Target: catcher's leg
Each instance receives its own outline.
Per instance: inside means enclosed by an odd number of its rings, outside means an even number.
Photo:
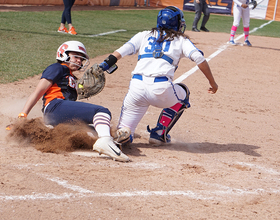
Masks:
[[[168,134],[169,132],[181,116],[183,113],[185,109],[190,107],[189,100],[189,95],[190,93],[187,87],[183,84],[179,83],[179,84],[186,92],[186,98],[183,100],[181,100],[173,106],[169,108],[164,108],[160,114],[159,118],[158,119],[157,126],[151,130],[148,125],[147,128],[148,132],[150,132],[150,136],[149,143],[152,144],[158,144],[167,143],[171,142],[171,138]]]
[[[137,79],[133,79],[130,83],[130,88],[123,102],[123,107],[122,105],[119,121],[117,126],[118,130],[117,132],[123,131],[122,129],[126,128],[130,128],[131,134],[127,137],[127,135],[123,135],[127,138],[123,138],[120,142],[124,148],[124,146],[133,142],[134,134],[137,126],[145,114],[149,106],[149,105],[146,100],[145,95],[145,90],[142,88],[144,87],[143,82]]]

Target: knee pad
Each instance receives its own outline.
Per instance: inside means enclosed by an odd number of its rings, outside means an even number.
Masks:
[[[181,83],[175,83],[180,86],[185,90],[186,94],[186,96],[184,100],[181,100],[181,103],[183,104],[182,108],[184,105],[184,108],[189,108],[190,106],[189,100],[190,92],[188,88],[185,84]]]

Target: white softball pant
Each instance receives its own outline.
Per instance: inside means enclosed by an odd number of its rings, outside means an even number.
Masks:
[[[240,7],[242,6],[237,6],[235,3],[233,10],[233,16],[234,18],[233,25],[237,27],[239,26],[240,21],[241,17],[243,22],[243,27],[249,27],[250,19],[250,11],[249,7],[245,8]]]
[[[155,77],[148,77],[142,76],[143,78],[142,80],[136,79],[131,80],[128,92],[124,100],[118,126],[119,128],[124,127],[129,127],[133,137],[133,135],[138,124],[148,109],[150,105],[160,108],[168,108],[173,106],[177,103],[186,98],[186,93],[184,89],[180,86],[169,81],[158,82],[154,82]],[[156,122],[157,118],[156,116],[155,120]]]

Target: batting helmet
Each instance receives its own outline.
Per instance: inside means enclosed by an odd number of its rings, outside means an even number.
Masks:
[[[88,63],[89,56],[87,54],[85,46],[80,42],[78,41],[69,41],[65,42],[61,45],[60,46],[57,51],[56,58],[59,61],[64,62],[68,62],[70,59],[69,52],[77,52],[83,54],[83,58],[86,62],[84,63]],[[82,64],[84,65],[79,68],[85,67],[85,64]]]
[[[168,6],[160,11],[158,14],[157,21],[157,28],[161,28],[172,29],[176,31],[180,31],[180,32],[184,33],[186,26],[183,12],[178,8],[174,6]]]

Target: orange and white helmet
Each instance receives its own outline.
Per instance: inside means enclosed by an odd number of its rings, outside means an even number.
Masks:
[[[80,67],[79,69],[83,68],[84,69],[88,66],[89,62],[89,57],[87,54],[85,46],[80,42],[78,41],[68,41],[66,42],[65,42],[61,45],[60,46],[57,51],[56,58],[58,61],[65,62],[70,62],[70,59],[69,52],[77,52],[83,54],[82,59],[83,59],[83,63]]]

